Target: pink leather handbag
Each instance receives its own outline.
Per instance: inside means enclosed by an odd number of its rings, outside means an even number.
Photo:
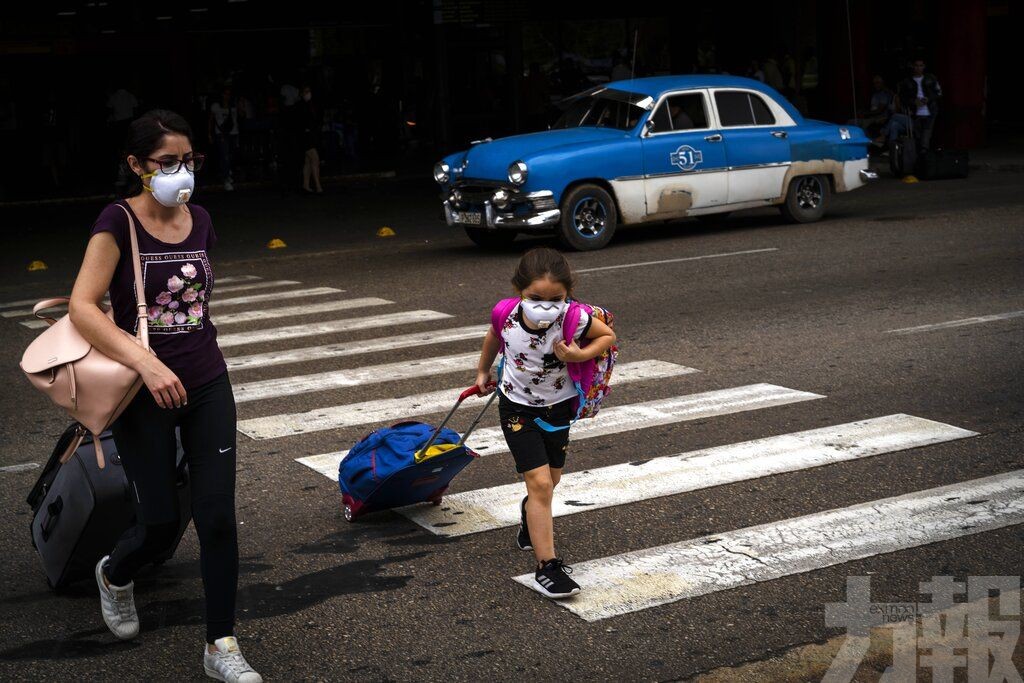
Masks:
[[[68,314],[58,320],[39,314],[41,310],[69,302],[69,297],[42,300],[33,307],[33,315],[50,323],[49,327],[31,343],[24,353],[20,365],[31,383],[67,412],[79,423],[78,434],[61,459],[62,463],[71,457],[88,431],[93,435],[98,466],[103,469],[105,462],[99,435],[113,423],[139,391],[143,383],[137,371],[106,356],[88,342],[76,329]],[[132,252],[138,321],[136,338],[121,329],[124,334],[152,352],[149,346],[147,309],[143,285],[136,228],[129,212],[122,207],[128,217]],[[104,312],[113,322],[113,314],[108,306],[102,305]]]

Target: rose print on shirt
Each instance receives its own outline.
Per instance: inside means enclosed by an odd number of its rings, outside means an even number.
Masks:
[[[143,254],[144,276],[148,286],[150,301],[155,303],[146,310],[151,331],[156,334],[171,334],[194,331],[202,329],[207,303],[207,291],[211,276],[205,252],[191,253]],[[158,288],[155,297],[152,292],[154,284]]]

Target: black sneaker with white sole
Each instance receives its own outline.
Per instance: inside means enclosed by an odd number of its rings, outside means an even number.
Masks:
[[[533,548],[527,524],[526,510],[525,508],[528,496],[523,498],[521,505],[521,523],[519,527],[517,538],[517,544],[520,550],[532,550]]]
[[[535,573],[535,580],[538,590],[547,597],[555,599],[565,598],[580,593],[580,586],[567,575],[572,573],[572,568],[564,564],[560,557],[546,561]]]

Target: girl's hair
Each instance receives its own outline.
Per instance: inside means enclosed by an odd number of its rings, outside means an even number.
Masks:
[[[192,129],[186,120],[178,114],[169,110],[153,109],[131,122],[119,159],[118,176],[115,187],[116,193],[121,198],[134,196],[143,191],[143,182],[132,170],[128,162],[128,156],[136,156],[141,162],[159,148],[166,134],[180,134],[192,141]]]
[[[517,292],[521,292],[536,280],[546,277],[563,285],[567,291],[567,295],[571,298],[576,281],[576,277],[568,261],[559,251],[546,247],[539,247],[526,252],[521,258],[511,282]]]

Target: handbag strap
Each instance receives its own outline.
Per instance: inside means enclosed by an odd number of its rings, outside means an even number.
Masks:
[[[148,322],[148,311],[144,291],[143,280],[137,234],[135,224],[131,214],[125,206],[118,204],[127,216],[129,224],[129,233],[131,245],[137,315],[137,335],[145,349],[149,349]]]

